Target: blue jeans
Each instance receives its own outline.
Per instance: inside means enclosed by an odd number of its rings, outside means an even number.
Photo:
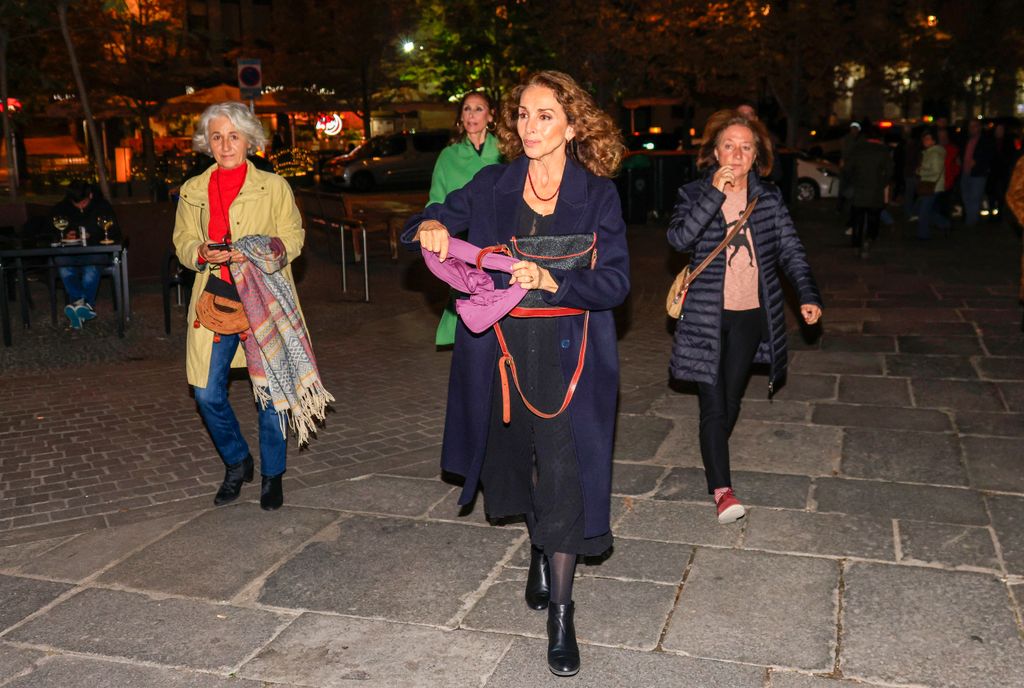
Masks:
[[[235,465],[244,460],[250,452],[228,398],[228,378],[231,362],[239,343],[239,335],[221,335],[221,342],[213,342],[207,384],[205,388],[193,386],[195,397],[199,410],[217,450],[226,465]],[[261,475],[273,478],[285,472],[287,440],[282,433],[278,414],[271,405],[263,409],[258,408]]]
[[[68,297],[69,302],[73,303],[82,300],[94,307],[100,279],[102,266],[95,264],[96,257],[87,255],[77,256],[57,256],[54,260]]]
[[[961,193],[964,204],[964,220],[966,226],[973,226],[978,223],[980,216],[981,205],[985,192],[987,177],[983,176],[978,177],[974,177],[965,174],[961,179]]]
[[[939,199],[940,194],[932,194],[919,197],[918,214],[918,223],[917,238],[922,239],[926,239],[930,238],[930,225],[934,224],[939,227],[944,229],[948,229],[950,225],[949,220],[941,214],[937,203]]]

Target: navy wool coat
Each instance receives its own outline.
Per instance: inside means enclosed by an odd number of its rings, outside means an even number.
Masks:
[[[767,307],[768,336],[759,346],[753,362],[770,365],[769,396],[785,375],[787,356],[784,299],[778,273],[780,268],[798,293],[801,304],[821,304],[820,294],[807,261],[805,251],[778,188],[752,171],[748,174],[748,200],[758,197],[758,203],[749,221],[753,234],[753,245],[759,272],[759,295],[762,308]],[[676,325],[670,368],[672,376],[678,379],[715,384],[719,367],[721,323],[727,250],[720,253],[689,288],[681,316]],[[725,237],[725,221],[721,209],[726,196],[711,184],[713,168],[703,178],[681,186],[667,234],[669,242],[676,250],[691,252],[691,270],[714,250]]]
[[[597,233],[597,259],[594,269],[577,271],[550,270],[559,287],[555,293],[541,292],[549,305],[591,310],[584,370],[568,410],[574,441],[584,507],[584,537],[596,537],[609,531],[612,454],[619,374],[616,333],[611,309],[622,303],[630,289],[628,251],[619,198],[611,180],[595,176],[572,160],[567,161],[551,228],[553,234]],[[460,320],[457,327],[450,375],[441,467],[466,478],[459,502],[464,505],[474,498],[485,455],[493,396],[492,383],[500,352],[493,328],[479,334],[472,333]],[[493,165],[482,169],[467,186],[448,195],[444,203],[428,205],[423,212],[409,220],[401,237],[404,244],[418,249],[412,238],[421,222],[431,218],[444,224],[452,235],[468,230],[468,241],[480,247],[505,243],[519,230],[514,226],[526,181],[528,158],[521,157],[506,165]],[[559,317],[560,358],[564,381],[570,380],[576,367],[585,316]],[[497,287],[507,288],[509,274],[491,273]]]

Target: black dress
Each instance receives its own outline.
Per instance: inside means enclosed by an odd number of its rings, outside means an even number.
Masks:
[[[612,544],[611,532],[592,538],[584,538],[584,513],[576,453],[569,417],[571,407],[552,420],[540,418],[527,410],[510,379],[510,425],[503,424],[500,379],[495,361],[488,442],[481,476],[487,514],[493,518],[531,513],[535,522],[531,532],[532,544],[549,554],[559,552],[596,556],[604,553]],[[507,316],[500,322],[510,352],[515,359],[523,391],[532,404],[542,411],[552,412],[561,406],[567,386],[561,369],[557,318],[518,318]],[[553,215],[540,216],[522,200],[517,218],[518,235],[544,235],[550,231]]]

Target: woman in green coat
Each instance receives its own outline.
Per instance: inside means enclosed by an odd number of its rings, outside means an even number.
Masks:
[[[448,194],[463,187],[484,167],[500,162],[496,137],[490,132],[493,128],[493,112],[490,100],[481,92],[470,92],[463,96],[459,105],[454,126],[455,130],[451,144],[442,151],[437,161],[433,172],[428,204],[443,203]],[[454,310],[453,304],[450,300],[443,314],[436,333],[435,342],[436,346],[449,346],[453,344],[458,317]]]

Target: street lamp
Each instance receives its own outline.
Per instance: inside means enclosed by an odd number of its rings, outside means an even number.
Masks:
[[[410,40],[407,40],[402,43],[402,50],[406,53],[411,53],[415,48],[414,42]]]

